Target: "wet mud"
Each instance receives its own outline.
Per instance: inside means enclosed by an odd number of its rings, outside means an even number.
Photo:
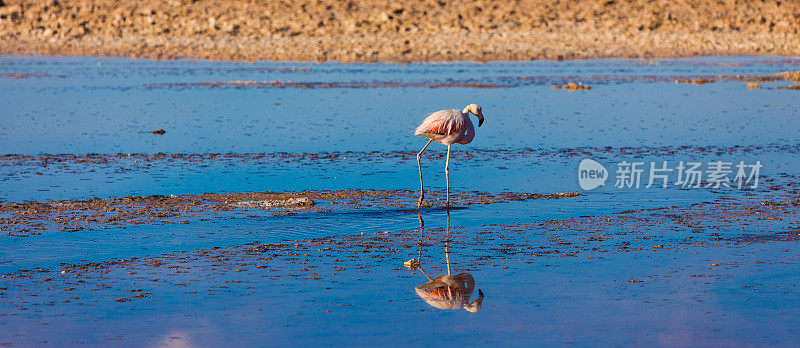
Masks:
[[[115,226],[150,224],[185,224],[197,219],[232,219],[236,217],[254,217],[259,215],[254,211],[267,211],[272,215],[297,214],[297,209],[323,213],[335,210],[374,207],[414,207],[419,191],[383,190],[349,190],[345,191],[313,191],[286,193],[266,192],[234,193],[169,196],[135,196],[116,198],[46,202],[0,203],[0,231],[5,231],[7,236],[19,236],[36,235],[48,230],[75,231],[86,229],[105,229]],[[546,194],[524,193],[450,192],[451,203],[457,206],[482,205],[536,199],[552,199],[578,197],[578,192]],[[445,191],[426,191],[425,207],[444,205]]]
[[[168,153],[145,154],[140,153],[126,154],[41,154],[37,155],[7,154],[0,155],[0,165],[6,167],[57,168],[72,165],[100,166],[105,165],[123,165],[127,168],[146,167],[161,163],[173,166],[180,166],[188,164],[208,164],[216,162],[245,162],[263,165],[273,163],[324,164],[335,163],[339,161],[382,161],[396,159],[407,161],[415,158],[417,151],[348,151],[342,152],[290,153],[283,152],[273,153]],[[451,158],[460,160],[473,159],[516,159],[522,157],[528,157],[542,159],[592,157],[617,155],[624,156],[725,155],[771,153],[771,152],[790,153],[800,153],[800,145],[746,145],[724,146],[685,146],[639,147],[597,147],[538,149],[493,149],[473,148],[468,151],[452,151]],[[440,160],[445,158],[446,151],[431,149],[421,155],[426,160]]]

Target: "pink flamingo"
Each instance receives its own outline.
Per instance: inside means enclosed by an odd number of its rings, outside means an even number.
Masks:
[[[475,133],[475,129],[469,117],[469,113],[473,114],[479,119],[478,128],[482,125],[484,121],[481,107],[476,104],[469,104],[461,111],[454,109],[436,111],[425,118],[423,122],[415,129],[415,135],[424,137],[429,139],[428,142],[416,156],[418,164],[421,191],[418,203],[418,210],[424,199],[424,190],[422,173],[421,168],[421,155],[431,142],[435,141],[448,146],[445,167],[446,181],[447,207],[449,207],[449,160],[451,145],[455,143],[464,144],[468,144],[474,139]]]
[[[441,309],[456,309],[463,308],[470,312],[476,312],[481,310],[484,297],[482,290],[478,289],[478,297],[470,303],[470,299],[474,291],[475,283],[473,276],[467,273],[461,273],[454,276],[449,274],[432,279],[428,282],[422,285],[415,287],[416,294],[431,306]]]
[[[422,268],[421,261],[423,244],[421,239],[418,258],[409,260],[404,263],[405,267],[412,271],[420,270],[423,275],[428,279],[428,282],[419,286],[415,287],[416,294],[431,306],[441,309],[456,309],[463,308],[470,312],[476,312],[481,310],[484,294],[481,289],[478,289],[478,297],[470,303],[470,299],[473,294],[475,287],[475,280],[471,274],[463,272],[453,276],[451,270],[449,254],[450,216],[449,211],[447,211],[447,237],[445,240],[445,256],[447,264],[447,275],[432,278]],[[421,215],[418,214],[421,236],[424,235],[424,221]]]

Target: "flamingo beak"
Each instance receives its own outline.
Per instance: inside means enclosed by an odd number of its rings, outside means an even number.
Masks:
[[[480,112],[475,116],[477,116],[479,120],[478,127],[481,127],[484,121],[484,116],[483,118],[482,112]]]

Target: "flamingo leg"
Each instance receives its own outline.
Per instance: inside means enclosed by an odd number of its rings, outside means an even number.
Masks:
[[[445,240],[445,254],[447,270],[447,275],[451,275],[450,257],[449,256],[450,253],[449,248],[449,236],[448,239]]]
[[[448,146],[445,169],[446,177],[446,205],[448,209],[450,207],[449,190],[449,161],[450,151],[451,145],[448,145]]]
[[[445,241],[445,252],[447,267],[447,275],[451,275],[450,259],[449,254],[450,254],[449,250],[450,232],[450,213],[448,209],[447,211],[447,235]]]
[[[424,151],[430,144],[433,140],[432,139],[428,141],[428,142],[421,150],[417,155],[416,157],[418,164],[419,175],[420,181],[420,197],[418,201],[418,209],[420,208],[422,203],[424,199],[424,191],[423,178],[421,168],[421,155]]]
[[[422,238],[424,235],[424,221],[421,216],[421,213],[418,212],[418,219],[420,223],[420,237],[419,248],[418,259],[417,259],[420,263],[421,265],[422,248],[423,244],[422,242]]]

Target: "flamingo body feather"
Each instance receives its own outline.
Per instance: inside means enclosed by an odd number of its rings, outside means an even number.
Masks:
[[[456,143],[463,144],[468,144],[474,139],[475,133],[474,125],[467,114],[455,109],[449,109],[435,112],[426,117],[420,125],[415,130],[415,135],[427,138],[445,145],[451,145]]]

